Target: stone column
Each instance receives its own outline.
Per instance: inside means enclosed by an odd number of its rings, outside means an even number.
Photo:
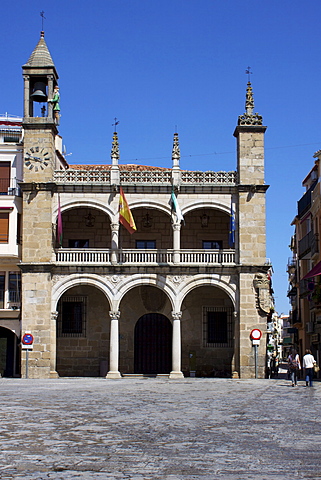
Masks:
[[[180,262],[180,234],[181,224],[179,223],[174,223],[172,224],[173,232],[173,260],[174,264],[179,264]]]
[[[50,100],[53,98],[54,84],[54,77],[51,75],[49,75],[48,78],[48,100]],[[47,117],[51,119],[53,119],[54,118],[53,113],[53,105],[52,103],[48,101],[47,104],[47,109],[48,109],[47,113]]]
[[[112,223],[111,226],[111,262],[113,265],[117,265],[118,261],[117,257],[117,253],[119,246],[119,223]]]
[[[59,376],[56,370],[56,329],[58,313],[57,311],[51,313],[50,338],[50,378],[58,378]]]
[[[185,377],[181,371],[181,324],[180,320],[181,318],[182,312],[172,312],[173,325],[172,348],[172,370],[170,374],[169,378],[174,379],[181,378]]]
[[[110,334],[110,361],[109,370],[107,374],[106,378],[115,379],[121,378],[118,365],[119,361],[119,327],[118,323],[120,315],[120,311],[110,311],[109,314],[111,319]]]
[[[29,75],[23,75],[24,81],[24,117],[26,118],[32,116],[32,112],[30,111],[32,103],[30,100],[30,79]]]

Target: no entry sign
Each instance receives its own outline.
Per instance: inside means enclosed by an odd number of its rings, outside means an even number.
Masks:
[[[259,329],[253,329],[250,334],[250,338],[253,340],[260,340],[262,336],[262,331]]]

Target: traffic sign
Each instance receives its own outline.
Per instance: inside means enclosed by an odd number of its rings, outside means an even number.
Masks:
[[[25,333],[22,338],[22,341],[23,345],[30,346],[33,344],[34,338],[32,334],[30,333]]]
[[[250,338],[253,340],[260,340],[262,336],[262,331],[259,329],[253,329],[250,334]]]

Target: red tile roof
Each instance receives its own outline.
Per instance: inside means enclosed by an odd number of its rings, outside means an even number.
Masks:
[[[130,171],[153,171],[158,170],[166,171],[171,170],[170,168],[158,167],[141,165],[131,164],[119,165],[119,169],[121,170]],[[111,169],[112,165],[75,165],[69,164],[69,168],[73,170],[86,170],[84,171],[97,170],[105,171]]]

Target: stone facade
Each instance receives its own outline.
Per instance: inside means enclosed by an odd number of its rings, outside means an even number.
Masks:
[[[259,116],[251,111],[253,95],[249,85],[247,93],[248,107],[235,131],[237,142],[237,172],[190,172],[181,170],[178,134],[174,135],[172,155],[173,169],[120,164],[117,132],[112,139],[111,165],[68,165],[57,145],[58,128],[49,103],[43,118],[34,117],[32,94],[40,68],[44,91],[49,93],[57,82],[58,76],[42,36],[24,71],[25,79],[24,149],[23,214],[22,289],[22,332],[31,332],[34,337],[34,346],[28,357],[28,375],[33,378],[46,378],[58,376],[105,376],[118,379],[123,375],[167,375],[174,379],[185,375],[251,377],[255,375],[253,346],[249,337],[252,328],[260,328],[264,334],[259,349],[258,376],[264,377],[266,321],[271,308],[270,295],[255,286],[255,275],[260,274],[266,280],[269,268],[265,256],[265,193],[268,187],[264,182],[264,127]],[[119,208],[120,186],[124,192],[138,228],[131,234],[119,222]],[[22,377],[26,369],[26,350],[22,354]],[[62,226],[62,242],[59,237],[57,223]],[[173,195],[179,206],[173,207]]]

